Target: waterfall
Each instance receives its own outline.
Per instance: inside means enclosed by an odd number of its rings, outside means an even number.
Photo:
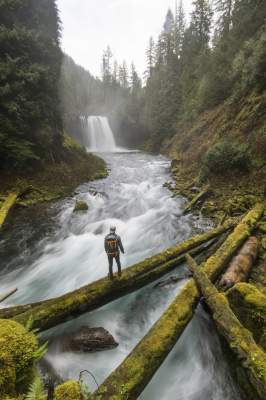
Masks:
[[[89,151],[100,152],[113,152],[117,151],[117,147],[115,141],[114,136],[108,121],[107,117],[99,116],[90,116],[86,119],[83,118],[84,126],[84,143],[86,147],[87,147]]]

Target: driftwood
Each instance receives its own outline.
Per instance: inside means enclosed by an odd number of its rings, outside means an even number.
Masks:
[[[172,271],[176,266],[184,261],[184,254],[192,249],[196,252],[202,251],[201,245],[232,228],[232,222],[221,227],[213,229],[208,232],[198,235],[179,244],[155,256],[151,257],[124,270],[121,278],[117,279],[117,274],[115,280],[111,281],[106,277],[72,292],[54,299],[44,301],[28,305],[14,307],[10,309],[0,310],[0,318],[14,318],[24,325],[32,316],[34,320],[34,328],[44,330],[59,324],[86,312],[94,310],[114,300],[132,292],[160,278],[167,273]]]
[[[266,351],[266,295],[260,291],[257,287],[251,284],[247,283],[238,283],[226,293],[228,299],[231,307],[234,312],[244,326],[252,332],[255,339],[258,344]]]
[[[32,190],[32,186],[27,186],[29,187],[26,187],[17,192],[11,192],[6,198],[1,208],[0,209],[0,230],[3,225],[9,213],[15,204],[18,199]]]
[[[18,289],[16,288],[11,289],[9,292],[8,292],[1,296],[0,297],[0,303],[7,299],[8,298],[12,295],[17,292]]]
[[[237,255],[233,258],[227,270],[223,275],[219,281],[218,286],[221,289],[226,290],[228,289],[237,283],[245,281],[248,277],[251,270],[252,266],[256,259],[258,250],[258,241],[256,237],[252,235],[245,243],[239,251]]]
[[[187,206],[184,211],[184,215],[185,214],[191,211],[199,202],[203,202],[206,199],[210,192],[210,188],[209,185],[205,187],[201,192],[197,194]]]
[[[251,385],[260,399],[265,400],[266,398],[266,354],[256,343],[250,331],[244,328],[231,309],[225,295],[219,292],[211,282],[205,272],[199,268],[193,259],[189,256],[187,256],[187,260],[192,271],[198,287],[200,290],[212,313],[213,318],[219,332],[225,339],[233,352],[237,357],[248,378]]]
[[[200,296],[194,279],[190,279],[183,288],[172,303],[147,334],[116,370],[108,377],[93,395],[91,399],[98,400],[112,399],[123,400],[135,400],[139,396],[167,356],[191,319]],[[243,219],[240,223],[230,235],[216,253],[203,264],[203,269],[207,275],[212,280],[214,281],[228,263],[235,252],[243,243],[251,233],[255,227],[263,212],[263,205],[256,205]]]
[[[13,192],[14,193],[10,193],[4,202],[0,210],[0,228],[2,227],[11,209],[14,205],[16,201],[19,196],[19,193]]]

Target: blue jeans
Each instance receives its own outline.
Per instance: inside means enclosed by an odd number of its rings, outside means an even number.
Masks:
[[[121,268],[120,257],[119,252],[118,254],[114,256],[115,255],[107,254],[108,258],[109,266],[109,275],[110,279],[113,279],[113,260],[115,259],[118,269],[118,275],[121,276]]]

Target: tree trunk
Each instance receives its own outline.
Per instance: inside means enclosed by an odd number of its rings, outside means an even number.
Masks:
[[[225,295],[219,292],[211,282],[203,269],[202,271],[190,256],[186,256],[195,279],[200,290],[212,312],[215,323],[219,332],[225,339],[233,352],[237,357],[249,380],[251,385],[255,390],[260,400],[266,400],[266,354],[256,343],[250,331],[244,328],[231,309]]]
[[[256,260],[258,248],[258,241],[256,237],[252,236],[246,241],[236,256],[232,260],[228,268],[221,278],[218,284],[219,289],[226,290],[233,286],[237,283],[247,280],[253,264]]]
[[[0,318],[9,318],[14,317],[15,320],[25,325],[30,318],[34,318],[33,327],[41,330],[45,330],[89,311],[95,310],[108,303],[134,291],[158,279],[175,268],[179,264],[185,261],[184,254],[188,251],[195,249],[196,253],[203,250],[201,245],[226,231],[232,227],[231,223],[189,239],[159,254],[149,258],[124,270],[121,278],[111,281],[107,278],[103,278],[70,293],[64,295],[57,298],[29,305],[15,307],[10,309],[0,310]]]
[[[196,285],[194,279],[190,279],[183,288],[172,303],[143,339],[139,343],[135,348],[116,370],[111,374],[94,394],[92,398],[96,400],[101,400],[113,398],[117,400],[135,400],[142,392],[173,347],[192,317],[200,295]],[[243,219],[213,256],[208,259],[203,265],[203,269],[209,278],[213,280],[216,279],[236,251],[252,232],[263,212],[263,205],[256,205]]]

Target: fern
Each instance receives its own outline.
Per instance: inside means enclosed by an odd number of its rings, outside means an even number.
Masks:
[[[40,377],[38,375],[34,380],[32,384],[31,384],[28,392],[26,395],[25,400],[46,400],[47,398],[44,392],[44,386],[42,381]]]
[[[25,328],[27,332],[32,333],[38,336],[39,329],[33,329],[33,325],[34,321],[33,316],[31,315],[25,325]]]
[[[34,357],[35,361],[38,361],[42,359],[46,353],[48,349],[48,341],[46,342],[37,349],[34,353]]]

